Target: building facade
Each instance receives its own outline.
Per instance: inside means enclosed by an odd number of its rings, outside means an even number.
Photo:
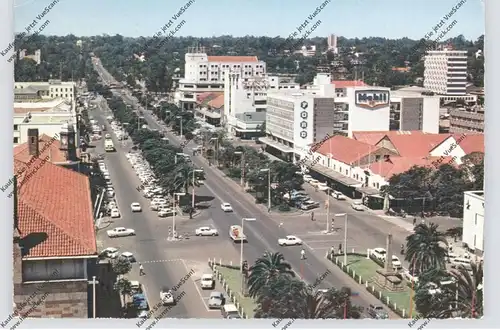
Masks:
[[[15,100],[26,102],[29,101],[36,102],[41,99],[48,100],[58,98],[64,98],[70,100],[76,100],[76,82],[64,82],[60,80],[50,80],[47,82],[15,82],[14,85]]]
[[[463,235],[462,242],[468,245],[466,246],[478,256],[482,256],[484,252],[484,191],[466,191],[464,194],[463,228]]]
[[[428,51],[424,61],[424,87],[438,94],[452,96],[466,96],[467,72],[467,51],[445,49],[443,50],[438,50]]]
[[[405,88],[399,90],[391,91],[390,102],[390,130],[413,131],[417,130],[435,134],[439,133],[440,105],[440,97],[436,95],[426,95],[426,93],[411,90],[411,88]]]
[[[205,53],[203,48],[193,48],[188,50],[185,56],[185,64],[184,77],[179,80],[179,85],[175,101],[180,108],[186,110],[191,110],[195,108],[197,94],[205,92],[211,92],[224,91],[225,72],[231,72],[240,74],[243,79],[248,79],[254,77],[263,77],[266,72],[266,64],[255,56],[209,56]]]
[[[484,131],[485,108],[481,106],[475,106],[468,109],[465,108],[461,109],[452,109],[449,113],[450,129],[450,133],[483,133]]]

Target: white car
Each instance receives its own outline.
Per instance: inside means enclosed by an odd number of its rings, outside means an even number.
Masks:
[[[172,208],[163,208],[159,210],[157,214],[158,214],[159,217],[169,217],[167,216],[172,215],[176,214],[174,209]]]
[[[221,209],[225,212],[231,212],[233,211],[232,206],[228,203],[222,203],[221,205]]]
[[[340,192],[336,191],[332,191],[331,194],[332,197],[338,200],[345,200],[346,198],[346,196]]]
[[[328,184],[326,182],[322,183],[320,181],[317,186],[319,191],[325,191],[329,189]]]
[[[201,288],[204,289],[214,289],[215,285],[213,274],[203,274],[200,281],[201,283]]]
[[[312,176],[305,174],[307,175],[303,175],[303,178],[304,182],[308,182],[312,180],[313,180]]]
[[[218,236],[218,232],[217,229],[211,228],[207,226],[208,227],[201,227],[197,229],[196,230],[195,232],[196,236]]]
[[[160,292],[160,298],[162,302],[163,305],[173,305],[175,304],[175,300],[173,295],[170,289],[166,287],[163,287]]]
[[[112,188],[107,188],[106,190],[106,194],[108,198],[113,198],[115,195],[114,189]]]
[[[289,246],[298,245],[302,245],[302,241],[298,237],[291,235],[289,235],[284,238],[278,240],[278,244],[281,246]]]
[[[357,211],[364,211],[364,206],[362,202],[360,201],[354,201],[351,205],[352,208]]]
[[[135,230],[123,227],[118,227],[107,231],[107,233],[108,237],[112,238],[117,237],[122,237],[135,235]]]
[[[134,212],[141,212],[142,210],[141,205],[139,203],[135,202],[131,204],[131,211]]]
[[[120,214],[119,210],[115,208],[114,207],[111,211],[111,218],[120,218],[121,215]]]
[[[309,184],[314,187],[318,186],[320,183],[319,181],[315,179],[312,179],[308,181]]]
[[[385,249],[383,248],[376,248],[371,251],[373,256],[378,259],[382,261],[385,261],[386,255],[387,253]]]
[[[113,259],[117,257],[118,255],[118,249],[113,247],[109,247],[101,251],[100,255],[105,257]]]
[[[136,260],[134,256],[131,252],[123,252],[120,256],[120,258],[128,259],[127,260],[132,263],[136,262]]]
[[[402,268],[402,264],[398,257],[394,255],[392,257],[392,267],[397,270],[401,269]]]

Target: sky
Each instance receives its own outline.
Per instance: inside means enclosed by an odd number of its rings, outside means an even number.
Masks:
[[[141,36],[150,37],[157,32],[189,1],[193,2],[186,12],[171,26],[172,30],[180,21],[185,20],[184,25],[176,32],[174,36],[186,36],[207,37],[225,35],[242,36],[249,35],[274,37],[278,36],[286,37],[295,31],[325,0],[116,0],[59,0],[47,14],[40,20],[36,18],[53,0],[15,0],[15,32],[22,32],[36,19],[36,29],[44,26],[40,34],[51,35],[66,35],[87,36],[107,34],[136,37]],[[311,27],[318,19],[322,22],[308,37],[325,36],[332,34],[349,38],[376,37],[421,39],[440,22],[460,0],[331,0],[309,24]],[[454,20],[458,21],[447,34],[445,39],[462,34],[468,39],[475,40],[484,33],[484,6],[481,0],[465,0],[465,2],[445,24],[443,28]],[[44,24],[47,19],[50,23]]]

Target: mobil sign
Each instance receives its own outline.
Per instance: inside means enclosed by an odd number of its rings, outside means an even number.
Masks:
[[[390,95],[388,90],[366,89],[368,90],[355,90],[355,102],[356,106],[368,109],[373,109],[371,110],[378,109],[384,107],[389,106],[390,102]]]

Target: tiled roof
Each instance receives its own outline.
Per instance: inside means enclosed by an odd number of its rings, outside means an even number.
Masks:
[[[404,157],[392,156],[383,161],[381,161],[368,165],[369,170],[373,173],[381,176],[388,180],[394,175],[402,173],[407,171],[414,166],[425,167],[435,166],[431,163],[438,160],[442,157]],[[452,161],[452,157],[444,157],[440,164],[445,164]]]
[[[41,153],[38,158],[44,158],[48,156],[50,162],[55,163],[66,162],[67,160],[65,153],[60,150],[60,142],[58,139],[54,139],[43,133],[39,138],[39,150]],[[29,153],[28,143],[24,143],[14,147],[14,158],[19,161],[28,162],[32,157]]]
[[[61,257],[94,255],[97,253],[96,242],[93,220],[93,212],[90,195],[90,184],[87,176],[48,162],[44,163],[39,158],[29,165],[22,161],[14,159],[14,168],[16,173],[23,168],[27,168],[25,172],[18,177],[18,220],[21,237],[27,240],[26,245],[32,245],[27,249],[25,257]]]
[[[362,81],[358,80],[351,81],[353,80],[336,80],[338,81],[333,81],[330,83],[335,84],[335,88],[341,88],[358,87],[369,86]]]
[[[419,135],[429,134],[421,131],[356,131],[351,134],[353,134],[353,138],[361,142],[367,143],[372,145],[376,145],[379,142],[386,136],[390,138],[393,136],[404,135],[411,135],[415,137]]]
[[[230,62],[234,63],[247,62],[258,62],[258,60],[257,56],[208,56],[208,61],[211,62]]]
[[[484,141],[484,134],[467,134],[462,139],[461,134],[453,134],[453,138],[454,137],[456,141],[460,141],[459,144],[462,149],[465,153],[465,154],[469,154],[475,152],[479,152],[483,153],[485,152]]]
[[[204,105],[205,105],[210,101],[220,96],[221,95],[223,95],[223,92],[206,92],[198,95],[197,99],[197,103]]]
[[[380,148],[346,137],[339,135],[337,135],[332,137],[326,141],[322,145],[317,151],[319,153],[326,156],[330,153],[332,154],[332,158],[346,164],[352,164],[358,160],[372,152],[374,152]]]
[[[428,156],[431,151],[445,141],[445,140],[451,136],[448,134],[402,134],[398,135],[392,134],[394,135],[388,135],[383,139],[388,139],[392,144],[397,152],[401,157],[424,157]],[[382,143],[382,141],[378,144]]]
[[[208,102],[208,105],[213,108],[218,109],[224,106],[224,94],[220,95]]]
[[[19,114],[26,114],[29,112],[44,112],[53,109],[53,107],[43,107],[41,108],[14,108],[14,113]]]

